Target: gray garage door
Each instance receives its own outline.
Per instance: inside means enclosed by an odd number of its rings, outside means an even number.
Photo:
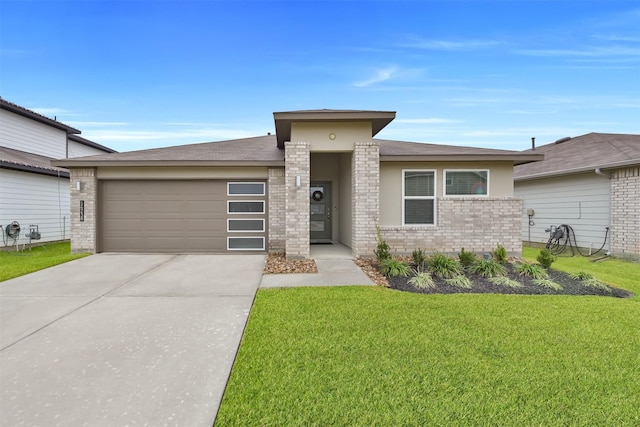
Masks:
[[[186,253],[258,250],[264,250],[266,243],[266,199],[264,182],[231,182],[214,180],[174,181],[136,181],[100,181],[98,241],[99,251],[112,252]]]

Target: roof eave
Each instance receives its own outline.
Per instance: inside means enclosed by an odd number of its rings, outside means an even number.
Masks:
[[[19,106],[10,102],[0,98],[0,108],[4,109],[11,112],[22,116],[39,122],[56,128],[64,131],[70,134],[80,134],[81,131],[70,126],[66,125],[62,123],[39,114],[35,112]]]
[[[391,162],[414,162],[418,161],[423,162],[427,161],[431,162],[456,161],[509,161],[517,165],[540,161],[544,159],[544,155],[540,154],[528,155],[512,155],[508,154],[504,155],[496,154],[437,154],[435,155],[380,155],[380,161]]]
[[[69,178],[69,172],[60,170],[48,169],[35,166],[20,164],[12,163],[10,162],[0,161],[0,169],[5,169],[26,172],[44,175],[66,178]]]
[[[150,160],[146,161],[136,160],[129,161],[123,160],[83,160],[64,159],[51,161],[52,165],[59,167],[71,168],[90,167],[137,167],[160,166],[182,167],[187,166],[210,166],[255,167],[284,166],[284,160],[258,161],[223,161],[201,160],[166,160],[158,161]]]
[[[520,176],[514,176],[514,181],[523,181],[554,177],[559,176],[563,176],[594,171],[597,169],[606,170],[617,169],[623,167],[640,165],[640,159],[631,159],[633,160],[628,160],[601,165],[592,165],[578,168],[552,171]]]

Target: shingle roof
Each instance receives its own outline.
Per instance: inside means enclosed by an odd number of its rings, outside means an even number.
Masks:
[[[275,134],[251,138],[177,146],[118,153],[104,154],[53,161],[54,165],[62,166],[139,165],[161,164],[166,165],[264,165],[284,166],[284,150],[277,147]],[[522,154],[523,152],[502,150],[442,145],[374,139],[380,143],[380,153],[382,161],[442,161],[446,160],[455,161],[498,160],[513,161],[517,164],[539,160],[543,157],[537,153]]]
[[[541,153],[524,153],[516,151],[458,146],[387,140],[376,140],[380,142],[380,155],[383,160],[417,160],[416,157],[425,157],[419,160],[431,160],[435,161],[450,160],[512,160],[516,164],[520,164],[537,161],[542,159]]]
[[[564,139],[538,147],[534,150],[528,150],[524,153],[541,153],[545,155],[544,161],[518,166],[514,169],[514,180],[521,180],[583,172],[599,168],[603,169],[640,164],[640,135],[622,134],[591,133],[566,140]]]
[[[0,97],[0,108],[4,109],[23,116],[65,131],[69,134],[80,134],[81,131],[70,126],[69,126],[28,109],[8,101]]]
[[[120,164],[137,165],[161,162],[168,165],[199,164],[257,164],[284,165],[284,151],[277,148],[275,135],[267,135],[257,137],[233,140],[193,144],[118,153],[105,154],[54,161],[57,166],[90,165]]]
[[[3,168],[17,170],[21,170],[55,176],[69,177],[69,172],[65,169],[57,167],[51,165],[52,158],[35,154],[12,149],[4,147],[0,147],[0,167]]]

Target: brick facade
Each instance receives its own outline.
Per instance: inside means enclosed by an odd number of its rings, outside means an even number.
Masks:
[[[268,173],[268,209],[269,213],[268,240],[268,250],[271,252],[284,252],[286,249],[286,213],[285,168],[269,168]]]
[[[376,226],[379,221],[379,182],[380,178],[379,143],[372,141],[355,143],[354,152],[352,158],[352,252],[354,257],[366,256],[372,253],[376,246]]]
[[[71,253],[87,252],[96,253],[97,201],[97,185],[96,172],[95,168],[71,168],[70,173],[71,221]],[[84,203],[84,217],[81,222],[80,209],[80,204],[82,200]],[[80,191],[77,190],[77,183],[80,182]]]
[[[615,170],[611,176],[611,252],[613,256],[638,260],[640,259],[640,167],[633,167]]]
[[[310,178],[310,144],[306,142],[285,142],[285,215],[285,233],[286,237],[285,246],[287,258],[309,258],[309,223],[310,219],[309,204]],[[300,179],[300,186],[295,185],[298,175]]]
[[[433,250],[454,254],[459,252],[463,248],[468,251],[479,253],[489,253],[499,242],[505,247],[510,255],[522,255],[522,243],[520,239],[521,225],[520,217],[522,206],[522,200],[514,198],[437,198],[437,225],[429,226],[381,227],[381,234],[391,249],[392,253],[409,254],[415,249],[420,248],[429,252]],[[370,250],[366,255],[373,255]]]

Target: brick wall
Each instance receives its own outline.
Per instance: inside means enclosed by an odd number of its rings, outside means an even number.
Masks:
[[[70,173],[71,225],[71,250],[73,253],[84,252],[96,253],[97,183],[95,168],[71,168]],[[80,201],[84,201],[84,221],[80,221]],[[77,190],[77,182],[80,182],[81,187],[80,191]]]
[[[286,213],[285,224],[285,250],[288,258],[309,258],[309,200],[310,178],[310,144],[306,142],[285,142],[285,209]],[[296,176],[300,176],[300,187],[296,186]]]
[[[285,239],[286,241],[286,210],[285,205],[286,201],[285,182],[285,168],[269,168],[268,173],[268,187],[269,235],[268,237],[269,241],[268,250],[271,252],[284,252],[286,249]]]
[[[376,246],[376,226],[379,221],[379,181],[380,177],[379,148],[379,142],[356,142],[352,162],[352,251],[354,257],[358,257],[371,255]]]
[[[634,167],[616,170],[612,173],[611,180],[611,254],[618,257],[640,260],[640,167]]]
[[[497,243],[501,243],[511,255],[521,255],[522,251],[521,232],[521,218],[522,200],[514,198],[437,198],[437,225],[429,226],[381,227],[381,234],[391,249],[392,253],[405,254],[410,254],[414,249],[421,248],[429,252],[435,250],[446,253],[457,254],[463,247],[467,250],[481,254],[489,252],[496,247]]]

